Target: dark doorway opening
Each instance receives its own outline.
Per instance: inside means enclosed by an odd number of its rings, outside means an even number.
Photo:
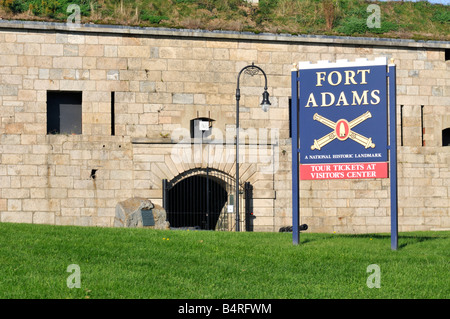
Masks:
[[[179,228],[182,227],[189,227],[206,230],[215,230],[220,215],[224,206],[228,199],[228,194],[218,179],[204,175],[195,175],[182,180],[175,185],[168,191],[167,212],[167,217],[171,227]]]
[[[442,146],[450,146],[450,128],[447,128],[442,131]]]
[[[167,220],[170,224],[170,228],[186,229],[190,228],[204,230],[231,231],[235,229],[236,223],[235,195],[235,179],[231,176],[219,170],[209,167],[192,169],[178,175],[170,181],[163,179],[163,206],[166,211]],[[253,209],[252,186],[247,181],[239,191],[241,207],[239,220],[240,228],[249,231],[253,231]]]

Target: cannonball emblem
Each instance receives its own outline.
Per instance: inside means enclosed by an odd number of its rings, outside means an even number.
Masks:
[[[335,130],[336,136],[339,140],[343,141],[347,139],[349,137],[350,129],[348,121],[344,120],[346,119],[342,119],[338,121],[337,121]]]

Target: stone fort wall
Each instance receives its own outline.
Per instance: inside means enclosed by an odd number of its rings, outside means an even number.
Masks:
[[[245,131],[239,180],[253,184],[254,231],[276,231],[283,226],[291,225],[291,142],[289,130],[290,73],[293,63],[309,61],[386,57],[397,65],[397,99],[399,231],[450,229],[450,147],[442,146],[443,130],[450,127],[450,81],[449,42],[420,42],[400,40],[299,36],[112,27],[90,25],[75,27],[59,24],[32,22],[0,21],[0,221],[111,227],[117,203],[131,197],[144,197],[162,205],[162,179],[170,180],[190,169],[209,166],[234,176],[235,96],[237,73],[252,61],[266,72],[272,107],[266,114],[259,107],[264,82],[261,75],[241,77],[240,125]],[[346,233],[389,232],[390,226],[389,179],[300,181],[300,223],[307,223],[311,232],[341,232]],[[82,91],[82,134],[47,134],[47,95],[49,91]],[[198,147],[188,136],[191,118],[208,117],[214,119],[212,135]],[[202,152],[200,158],[194,158],[195,147]],[[184,160],[178,160],[174,153],[184,154]]]

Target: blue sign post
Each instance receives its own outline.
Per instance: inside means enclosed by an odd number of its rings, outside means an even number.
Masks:
[[[396,122],[396,66],[392,63],[388,66],[389,74],[388,72],[389,84],[389,97],[390,131],[390,170],[391,174],[390,181],[391,213],[391,250],[398,250],[398,210],[397,187],[397,145]]]
[[[298,117],[298,90],[299,86],[298,84],[299,78],[297,69],[291,70],[291,133],[292,155],[292,210],[293,232],[293,244],[298,246],[299,242],[299,219],[300,215],[299,196],[299,154]]]
[[[388,70],[386,58],[382,57],[369,62],[367,59],[358,59],[353,62],[342,60],[332,63],[321,61],[317,64],[299,63],[298,69],[293,70],[291,75],[292,87],[291,131],[292,135],[292,164],[293,240],[294,244],[299,244],[299,180],[389,178],[388,162],[390,162],[391,188],[391,232],[393,240],[392,249],[397,249],[397,218],[396,125],[395,66],[390,64]],[[388,110],[390,114],[390,140],[388,145]]]

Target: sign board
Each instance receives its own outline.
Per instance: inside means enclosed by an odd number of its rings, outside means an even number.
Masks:
[[[208,121],[201,121],[201,120],[198,122],[199,126],[199,130],[204,131],[209,131],[210,126]]]
[[[334,63],[324,61],[316,64],[304,63],[299,63],[299,77],[301,81],[299,95],[299,104],[300,164],[300,180],[321,179],[388,178],[387,129],[387,113],[386,58],[381,58],[373,61],[361,60],[355,62],[341,61]]]
[[[155,224],[155,222],[152,210],[141,210],[142,221],[142,225],[145,226],[154,226]]]
[[[293,244],[299,244],[299,221],[300,217],[299,196],[299,180],[350,179],[390,178],[391,204],[391,248],[396,251],[398,243],[397,200],[396,119],[396,85],[395,64],[388,64],[385,56],[370,61],[366,59],[356,59],[355,61],[339,60],[335,62],[321,61],[317,63],[302,62],[291,72],[292,96],[291,121],[292,143],[292,172]]]

